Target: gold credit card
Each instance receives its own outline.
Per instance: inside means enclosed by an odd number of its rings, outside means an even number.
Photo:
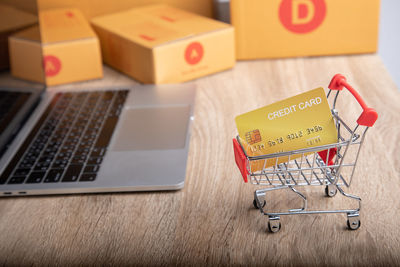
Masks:
[[[295,96],[238,116],[235,119],[241,143],[246,151],[248,156],[257,156],[294,150],[334,143],[338,140],[337,132],[327,99],[323,88],[317,88]],[[288,157],[279,157],[277,162],[275,158],[260,162],[253,162],[251,166],[251,171],[257,171],[261,169],[288,161]],[[302,155],[292,155],[289,159],[295,159]]]

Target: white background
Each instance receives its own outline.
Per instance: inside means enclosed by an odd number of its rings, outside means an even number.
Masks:
[[[379,37],[379,42],[378,53],[381,57],[387,69],[391,75],[398,88],[400,88],[400,0],[381,0],[380,32]]]

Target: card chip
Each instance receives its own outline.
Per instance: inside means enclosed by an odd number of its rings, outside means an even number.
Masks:
[[[248,132],[245,134],[246,142],[251,145],[260,142],[262,140],[261,135],[258,129]]]

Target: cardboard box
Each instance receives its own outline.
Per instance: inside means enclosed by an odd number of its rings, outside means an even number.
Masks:
[[[233,26],[164,5],[153,5],[95,18],[91,20],[93,26],[100,39],[104,62],[126,74],[144,83],[174,83],[186,81],[233,67],[235,60]]]
[[[34,27],[15,34],[9,38],[11,71],[14,76],[25,79],[44,83],[48,86],[99,78],[102,78],[102,66],[101,53],[98,39],[89,24],[80,12],[76,9],[57,9],[44,11],[39,13],[40,27],[40,34],[38,28]]]
[[[237,59],[271,58],[305,56],[330,55],[338,54],[367,53],[375,52],[377,48],[380,0],[272,0],[268,1],[260,0],[231,0],[231,19],[236,31]]]
[[[37,23],[37,18],[36,16],[15,8],[11,6],[0,4],[0,70],[8,69],[9,65],[8,42],[8,37],[12,34],[25,28],[32,26]]]
[[[42,45],[40,41],[40,34],[38,25],[12,35],[9,39],[10,59],[11,72],[13,76],[31,81],[45,83],[45,78],[43,66]]]
[[[38,4],[39,10],[58,8],[74,7],[80,9],[87,18],[90,19],[94,17],[113,13],[133,8],[136,8],[147,5],[160,4],[165,4],[204,16],[212,17],[213,11],[213,0],[95,0],[97,1],[89,0],[37,0]],[[11,2],[16,0],[7,0]]]

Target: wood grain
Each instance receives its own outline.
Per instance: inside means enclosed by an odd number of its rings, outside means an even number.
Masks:
[[[191,141],[185,189],[175,192],[105,194],[14,198],[0,199],[0,262],[4,264],[32,265],[55,264],[62,265],[97,264],[123,265],[127,264],[160,265],[176,264],[181,265],[340,265],[400,265],[399,191],[400,155],[398,150],[400,139],[400,93],[387,73],[380,59],[375,55],[309,58],[239,62],[234,69],[196,80],[198,88],[195,112],[196,117]],[[234,119],[236,115],[322,85],[326,87],[332,76],[337,73],[345,74],[350,82],[360,93],[369,105],[378,111],[379,118],[376,124],[367,134],[365,145],[362,150],[352,186],[345,191],[362,196],[361,227],[358,231],[346,231],[346,215],[307,215],[282,217],[282,230],[276,234],[266,233],[267,218],[252,208],[254,185],[244,184],[234,162],[231,140],[236,134]],[[134,84],[134,81],[110,69],[105,67],[106,79],[65,86],[63,88]],[[323,187],[313,189],[305,188],[300,189],[312,195],[310,202],[326,208],[331,206],[340,207],[346,203],[340,196],[330,199],[323,197]],[[350,120],[355,121],[360,110],[351,97],[342,97],[339,103],[341,114]],[[296,205],[296,199],[285,191],[277,192],[274,199]]]

